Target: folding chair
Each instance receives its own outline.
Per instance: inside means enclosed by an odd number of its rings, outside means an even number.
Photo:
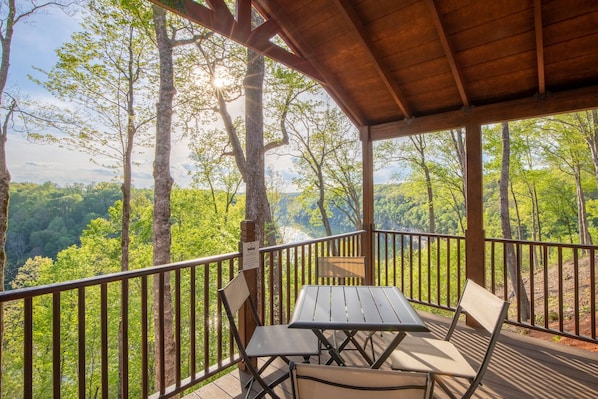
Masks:
[[[293,392],[294,399],[316,399],[327,398],[360,399],[364,398],[371,399],[427,399],[432,397],[433,389],[433,380],[428,373],[400,372],[387,370],[329,366],[310,364],[296,364],[291,362],[290,367]]]
[[[462,398],[470,398],[480,383],[489,364],[492,353],[499,337],[502,325],[507,315],[509,303],[502,300],[469,279],[464,289],[448,332],[443,340],[429,338],[417,337],[410,335],[406,336],[391,356],[392,362],[392,369],[406,371],[430,372],[434,377],[435,381],[451,398],[456,398],[442,379],[448,376],[453,377],[464,378],[470,381],[470,385]],[[461,313],[465,313],[478,322],[491,335],[487,341],[483,359],[477,369],[473,368],[450,340],[456,327]]]
[[[241,357],[252,375],[252,378],[248,384],[245,398],[248,398],[254,382],[258,382],[262,389],[254,398],[259,398],[267,394],[275,398],[279,398],[272,389],[290,375],[287,373],[268,385],[260,375],[276,358],[281,357],[287,364],[291,361],[286,356],[302,356],[307,363],[311,355],[319,355],[319,343],[315,334],[311,330],[291,329],[284,325],[263,326],[259,317],[254,303],[250,295],[249,289],[243,272],[242,271],[223,288],[218,291],[219,296],[223,304],[230,323],[230,327],[238,348]],[[248,300],[250,304],[252,316],[246,315],[254,318],[257,326],[255,331],[246,346],[242,342],[236,322],[236,317],[239,310]],[[251,360],[260,357],[266,357],[269,359],[258,370],[253,364]]]
[[[335,285],[343,285],[347,284],[354,285],[362,285],[365,280],[365,256],[328,256],[317,258],[317,267],[316,274],[320,283],[331,283]],[[365,341],[363,345],[364,351],[369,341],[371,347],[372,357],[375,360],[375,353],[373,341],[373,336],[377,332],[373,331],[368,333]],[[333,337],[335,346],[337,346],[336,339],[336,331]]]

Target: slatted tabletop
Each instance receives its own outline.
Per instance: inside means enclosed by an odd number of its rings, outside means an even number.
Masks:
[[[292,328],[354,330],[381,331],[402,331],[407,332],[428,331],[427,327],[408,301],[397,287],[366,286],[351,286],[305,285],[302,289],[296,304],[292,319],[288,327]]]

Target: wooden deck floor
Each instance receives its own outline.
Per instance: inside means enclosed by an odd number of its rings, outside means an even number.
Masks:
[[[491,398],[520,399],[530,398],[553,399],[598,399],[598,353],[581,350],[508,332],[503,331],[482,384],[473,397],[482,399]],[[245,393],[243,386],[249,375],[236,370],[188,395],[183,399],[219,399],[244,398]],[[473,364],[478,363],[482,344],[473,344],[484,338],[474,330],[462,325],[454,339],[456,344]],[[443,336],[450,320],[432,315],[422,315],[433,334],[439,337]],[[279,360],[266,371],[269,379],[274,379],[286,370],[286,364]],[[342,353],[348,363],[358,365],[365,365],[356,351],[347,351]],[[282,398],[293,398],[288,380],[275,389]],[[466,388],[464,382],[456,379],[450,381],[455,393],[464,392]],[[449,397],[437,388],[433,396],[438,399],[444,399]],[[389,365],[388,360],[384,367]]]

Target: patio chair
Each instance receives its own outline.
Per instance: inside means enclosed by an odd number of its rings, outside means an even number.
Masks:
[[[509,303],[497,297],[473,281],[468,279],[451,324],[443,340],[407,335],[392,354],[392,369],[406,371],[430,372],[434,377],[435,381],[450,397],[455,398],[442,378],[451,377],[464,378],[470,381],[470,385],[462,398],[470,398],[482,380],[490,361],[492,353],[499,337],[502,325],[507,315]],[[491,335],[484,341],[485,349],[482,360],[476,370],[471,366],[454,344],[450,341],[457,325],[461,313],[466,313]]]
[[[334,284],[346,284],[347,282],[362,285],[365,279],[365,257],[361,256],[326,256],[326,257],[317,257],[317,269],[316,274],[320,283],[325,282],[331,282]]]
[[[254,382],[258,382],[262,389],[254,398],[259,398],[267,394],[274,398],[280,398],[274,393],[273,388],[289,377],[289,372],[269,384],[264,381],[261,375],[264,370],[278,357],[282,358],[286,363],[291,363],[287,356],[302,356],[307,363],[311,355],[319,355],[319,343],[315,334],[311,330],[290,329],[285,325],[279,325],[263,326],[259,317],[248,287],[243,270],[237,276],[218,292],[230,323],[230,327],[241,357],[252,376],[246,387],[247,392],[244,398],[248,398]],[[251,314],[245,317],[253,317],[257,327],[246,346],[241,339],[237,325],[236,318],[238,311],[247,301],[250,305]],[[251,360],[260,357],[268,358],[264,364],[258,369]]]
[[[432,397],[433,381],[429,373],[400,372],[388,370],[330,366],[311,364],[296,364],[292,362],[290,365],[293,394],[294,399],[314,399],[329,398],[360,399],[364,398],[373,399],[427,399]]]
[[[316,273],[319,283],[328,282],[337,285],[343,285],[347,283],[351,283],[355,285],[362,285],[365,280],[365,256],[327,256],[317,258],[317,268]],[[373,341],[373,337],[375,334],[375,330],[368,333],[365,341],[363,345],[365,351],[369,340],[372,353],[372,358],[375,358],[375,353]],[[333,336],[335,346],[337,346],[336,339],[336,330]]]

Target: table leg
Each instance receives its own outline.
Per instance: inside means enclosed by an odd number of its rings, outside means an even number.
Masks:
[[[331,357],[331,359],[341,366],[345,366],[345,363],[337,349],[328,340],[320,329],[311,329],[314,333],[324,345],[328,351]]]
[[[385,361],[389,357],[406,335],[406,332],[398,332],[386,349],[380,356],[376,361],[370,368],[375,369],[380,368]]]
[[[351,342],[370,366],[373,364],[373,360],[369,356],[362,346],[356,341],[355,336],[359,330],[353,330],[351,331],[347,330],[343,330],[343,331],[347,337],[338,348],[339,353]]]

